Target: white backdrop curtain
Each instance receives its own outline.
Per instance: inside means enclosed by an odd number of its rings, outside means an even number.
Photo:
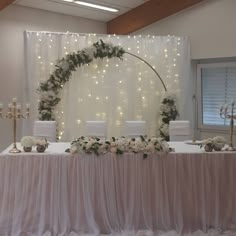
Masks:
[[[147,130],[147,134],[151,136],[156,135],[160,120],[159,111],[160,103],[162,99],[166,94],[162,85],[155,73],[144,63],[137,59],[125,53],[123,62],[116,58],[100,60],[100,59],[95,60],[88,66],[81,67],[75,72],[73,72],[72,78],[64,87],[61,92],[61,100],[56,109],[59,138],[65,141],[70,141],[74,138],[85,134],[84,125],[86,120],[105,120],[108,124],[108,136],[122,136],[122,128],[125,120],[144,120],[148,123]],[[189,44],[187,38],[170,36],[163,37],[153,36],[120,36],[85,34],[43,32],[30,32],[25,32],[26,64],[26,68],[27,74],[24,89],[25,101],[31,101],[31,114],[30,127],[28,121],[23,126],[23,134],[30,134],[32,127],[32,122],[37,119],[38,113],[37,109],[38,103],[38,95],[36,91],[40,82],[47,80],[55,68],[56,61],[67,54],[87,47],[101,39],[114,45],[120,45],[127,51],[136,54],[148,62],[156,69],[163,79],[167,87],[169,93],[174,93],[177,97],[181,118],[184,118],[184,108],[189,100],[187,99],[190,84],[189,77]]]

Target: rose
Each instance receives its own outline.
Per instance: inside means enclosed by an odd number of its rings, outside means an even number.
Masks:
[[[145,147],[144,152],[148,154],[154,153],[155,149],[153,145],[153,144],[150,143]]]
[[[110,150],[112,153],[116,153],[117,151],[117,145],[115,141],[114,141],[110,143]]]
[[[37,139],[35,140],[35,144],[38,146],[43,146],[48,147],[48,143],[46,139],[45,138],[43,139]]]
[[[78,149],[76,145],[72,145],[70,149],[70,153],[73,154],[77,153],[78,151]]]

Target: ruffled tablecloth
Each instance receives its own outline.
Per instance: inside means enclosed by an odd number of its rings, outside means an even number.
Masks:
[[[97,235],[101,234],[124,235],[163,235],[167,236],[186,235],[236,235],[236,154],[223,152],[205,153],[197,146],[188,145],[181,143],[171,143],[170,145],[176,149],[175,153],[152,155],[144,160],[141,154],[128,153],[123,155],[107,154],[100,156],[85,154],[73,156],[64,152],[70,143],[52,143],[46,153],[42,154],[34,152],[14,155],[8,154],[7,150],[0,154],[0,235]]]

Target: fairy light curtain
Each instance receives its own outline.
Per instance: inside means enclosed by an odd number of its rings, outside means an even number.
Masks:
[[[61,101],[56,109],[56,113],[59,135],[59,139],[63,141],[71,141],[72,139],[85,134],[85,120],[105,120],[108,125],[108,136],[121,136],[123,133],[123,125],[125,120],[144,120],[148,123],[147,130],[147,134],[153,136],[157,134],[157,129],[159,125],[159,113],[160,103],[162,99],[166,94],[159,79],[151,69],[143,62],[125,53],[123,62],[116,58],[100,60],[100,59],[95,60],[88,66],[79,67],[76,72],[73,73],[72,78],[64,87],[61,93]],[[148,36],[126,36],[83,34],[43,32],[29,32],[25,32],[26,52],[26,68],[27,72],[24,93],[26,101],[30,100],[32,108],[31,125],[23,125],[23,134],[30,133],[33,121],[37,119],[38,95],[36,91],[40,82],[48,79],[50,74],[55,68],[56,61],[67,54],[87,47],[101,39],[105,42],[115,45],[119,45],[127,51],[135,54],[147,61],[156,69],[163,79],[167,87],[169,93],[173,93],[177,96],[180,114],[184,114],[183,109],[187,100],[185,93],[189,83],[189,46],[187,38],[170,36],[163,37],[146,35]]]

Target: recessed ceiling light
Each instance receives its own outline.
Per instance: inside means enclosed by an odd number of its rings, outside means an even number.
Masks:
[[[119,10],[117,9],[105,6],[92,3],[83,1],[79,1],[75,0],[73,1],[67,0],[63,0],[66,1],[73,2],[77,4],[85,6],[94,8],[103,10],[113,12],[118,12]]]

